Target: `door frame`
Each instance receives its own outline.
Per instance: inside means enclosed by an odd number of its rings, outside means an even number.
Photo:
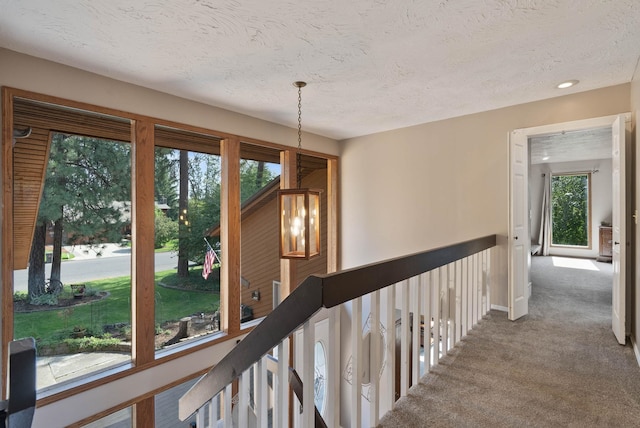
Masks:
[[[530,160],[529,149],[529,137],[560,133],[564,131],[572,131],[596,128],[611,127],[616,119],[620,116],[624,117],[625,124],[629,124],[631,120],[631,113],[627,112],[619,114],[552,124],[516,129],[509,133],[508,143],[509,147],[508,198],[509,202],[508,253],[508,273],[509,319],[514,320],[520,317],[513,313],[512,297],[518,288],[524,286],[515,283],[514,266],[517,262],[512,253],[512,243],[515,238],[513,234],[512,213],[515,207],[516,200],[512,198],[511,189],[514,184],[512,175],[511,154],[515,142],[524,143],[527,150],[525,150],[526,164],[529,165]],[[525,206],[519,208],[530,215],[528,186],[526,197],[518,198]],[[625,207],[621,207],[621,212],[627,214],[631,205],[630,199]],[[527,259],[525,263],[528,272],[530,269],[530,253],[526,252]],[[528,291],[527,297],[531,294],[530,284],[524,284]],[[627,241],[632,231],[628,231],[623,240]],[[629,140],[626,145],[631,145]],[[530,242],[529,236],[526,242]],[[526,244],[527,249],[530,244]]]

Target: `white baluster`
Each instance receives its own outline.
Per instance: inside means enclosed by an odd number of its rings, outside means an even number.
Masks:
[[[370,296],[371,317],[370,336],[370,368],[369,372],[370,380],[370,426],[377,426],[379,422],[380,395],[379,390],[379,376],[383,350],[381,349],[380,336],[380,291],[374,291]]]
[[[210,401],[209,406],[209,427],[216,428],[217,428],[218,418],[218,407],[220,399],[220,393],[219,393]],[[199,426],[201,425],[196,425]]]
[[[482,260],[481,253],[478,253],[473,256],[476,258],[476,278],[477,285],[476,289],[477,299],[476,297],[477,305],[476,303],[477,309],[477,316],[476,323],[482,319],[483,312],[482,311],[482,287],[483,283],[482,278]]]
[[[469,330],[471,330],[476,323],[477,318],[478,308],[476,304],[476,292],[478,284],[476,274],[476,259],[473,254],[469,258],[469,275],[471,275],[470,283],[469,307],[470,311],[469,316]]]
[[[410,353],[410,327],[409,304],[410,299],[409,286],[409,282],[406,280],[401,283],[400,289],[401,301],[401,350],[400,375],[401,377],[400,382],[401,396],[406,396],[408,392],[410,379],[409,377],[410,365],[409,357]]]
[[[206,404],[196,411],[196,421],[197,427],[205,427],[205,417],[206,409],[207,405]]]
[[[449,264],[440,268],[441,299],[442,317],[441,315],[442,323],[441,329],[442,333],[442,356],[446,356],[449,348],[448,342],[449,338]]]
[[[230,383],[225,389],[223,394],[224,410],[224,428],[232,428],[233,419],[232,412],[232,386]]]
[[[340,410],[340,383],[342,378],[341,374],[340,355],[340,322],[341,306],[337,306],[329,309],[329,330],[331,333],[328,338],[328,348],[327,353],[328,357],[327,366],[327,396],[329,399],[325,400],[326,422],[328,426],[339,426]]]
[[[251,367],[240,375],[238,382],[238,422],[239,426],[244,427],[248,426],[249,393],[249,388],[250,380],[249,371],[253,369],[253,365]]]
[[[411,298],[411,311],[413,315],[412,324],[412,359],[411,357],[412,362],[411,375],[412,373],[411,385],[415,385],[419,382],[420,376],[420,295],[419,290],[418,277],[413,277],[409,279]]]
[[[361,413],[362,403],[361,398],[362,384],[361,380],[362,372],[362,302],[361,298],[357,298],[352,301],[351,337],[352,359],[352,366],[351,411],[351,427],[360,427],[362,418]]]
[[[462,264],[460,260],[459,260],[454,263],[455,277],[454,289],[455,303],[454,310],[455,314],[453,318],[454,331],[453,344],[454,346],[460,341],[461,337],[461,280]]]
[[[420,278],[422,283],[422,287],[424,318],[424,345],[425,367],[425,374],[430,371],[432,364],[432,328],[431,326],[432,312],[431,308],[432,304],[432,295],[431,288],[430,273],[423,273]]]
[[[385,341],[386,347],[385,353],[387,362],[384,373],[387,387],[381,403],[381,412],[384,414],[393,409],[395,402],[395,367],[396,363],[395,352],[395,337],[396,285],[393,284],[385,288],[386,302],[386,337]]]
[[[303,384],[303,402],[302,427],[313,427],[315,423],[314,384],[315,372],[315,323],[309,320],[304,323],[303,332],[303,364],[301,377]]]
[[[266,357],[262,357],[258,362],[255,377],[256,375],[256,387],[254,392],[255,410],[257,421],[257,427],[266,428],[268,425],[268,401],[267,368]]]
[[[441,309],[441,295],[440,268],[431,271],[431,281],[433,294],[434,298],[432,302],[434,323],[433,329],[434,345],[434,356],[433,365],[435,366],[439,364],[440,354],[440,349],[441,331],[440,327]]]
[[[461,259],[461,339],[467,335],[468,327],[468,264],[468,258]]]
[[[487,312],[491,310],[491,259],[492,249],[488,249],[487,251],[486,249],[487,261],[487,271],[486,275],[487,283]]]
[[[467,278],[468,283],[467,304],[467,333],[471,330],[474,324],[473,319],[473,272],[474,272],[473,265],[473,260],[471,256],[466,258],[468,263]]]
[[[415,279],[418,291],[418,295],[416,296],[416,300],[418,303],[418,311],[417,313],[419,322],[418,327],[420,331],[418,336],[422,345],[422,361],[420,361],[420,378],[429,372],[429,367],[427,364],[427,355],[429,352],[429,331],[427,327],[426,303],[428,299],[424,297],[427,289],[424,279],[426,274],[420,274]]]
[[[281,427],[288,426],[289,398],[289,385],[288,381],[289,371],[289,365],[288,361],[289,357],[289,339],[285,338],[278,346],[278,363],[277,376],[274,376],[274,380],[276,391],[276,404],[274,407],[275,416],[274,414],[274,426]]]
[[[482,254],[482,298],[483,296],[482,306],[483,310],[482,313],[483,317],[488,311],[487,307],[487,303],[488,299],[487,298],[488,294],[487,289],[487,255],[488,251],[484,250],[481,254]]]

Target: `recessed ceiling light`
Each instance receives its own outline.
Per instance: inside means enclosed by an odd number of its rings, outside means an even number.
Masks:
[[[565,89],[574,86],[580,82],[577,80],[568,80],[557,85],[557,88],[560,89]]]

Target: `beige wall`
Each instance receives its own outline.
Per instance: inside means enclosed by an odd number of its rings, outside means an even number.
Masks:
[[[508,230],[508,133],[515,129],[629,112],[629,84],[617,86],[560,97],[347,140],[342,142],[341,153],[341,229],[342,269],[495,233],[501,235],[500,243],[492,259],[492,304],[507,307],[507,266],[506,237]]]
[[[77,69],[0,48],[0,86],[8,86],[129,112],[136,113],[177,122],[264,140],[271,142],[293,146],[297,146],[297,130],[185,99],[104,77]],[[304,148],[328,154],[336,155],[339,149],[336,141],[311,134],[305,134],[303,138]],[[291,118],[295,119],[295,105],[292,105]]]

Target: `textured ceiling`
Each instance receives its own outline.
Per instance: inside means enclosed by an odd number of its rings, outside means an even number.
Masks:
[[[530,164],[538,164],[605,159],[612,158],[612,130],[610,126],[604,128],[599,128],[565,132],[540,136],[535,136],[530,138]]]
[[[636,0],[349,0],[296,1],[292,0],[0,0],[0,46],[143,86],[294,127],[297,119],[297,93],[291,82],[302,79],[310,83],[303,91],[303,130],[342,139],[631,81],[640,56],[640,2]],[[568,79],[580,79],[579,86],[560,92],[554,85]]]

